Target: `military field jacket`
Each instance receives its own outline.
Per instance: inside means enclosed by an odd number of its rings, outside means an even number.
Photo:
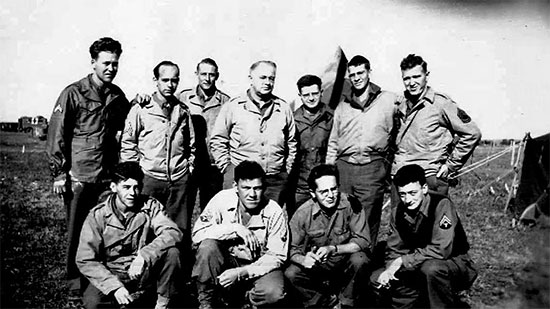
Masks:
[[[274,200],[268,200],[263,208],[258,214],[252,215],[248,222],[245,226],[256,236],[261,245],[259,256],[250,263],[244,267],[247,269],[249,278],[259,277],[273,270],[281,267],[287,259],[289,239],[287,221],[281,208]],[[205,239],[210,239],[232,241],[239,239],[235,231],[235,225],[243,225],[243,221],[236,189],[232,188],[221,191],[212,198],[203,211],[195,223],[192,234],[192,240],[196,245]],[[242,250],[239,248],[230,248],[230,250]]]
[[[369,87],[369,102],[366,107],[362,107],[353,101],[347,98],[339,104],[335,110],[333,124],[329,139],[326,163],[333,164],[340,159],[352,164],[366,164],[374,160],[383,158],[389,150],[392,131],[394,124],[394,115],[396,108],[397,96],[390,92],[383,91],[376,85],[370,82]]]
[[[290,106],[284,101],[274,96],[264,116],[246,93],[232,99],[223,105],[215,123],[210,142],[211,149],[214,160],[220,171],[224,171],[229,164],[236,166],[243,161],[250,160],[258,162],[268,175],[283,172],[290,172],[293,166],[296,155],[295,121]]]
[[[97,288],[106,295],[123,286],[123,284],[115,273],[126,273],[130,265],[138,253],[144,258],[147,266],[152,266],[157,262],[167,249],[175,246],[182,239],[182,234],[175,223],[167,217],[163,205],[155,199],[145,196],[139,197],[144,199],[140,208],[126,219],[126,224],[122,223],[113,210],[115,196],[113,193],[108,199],[91,210],[84,223],[81,232],[79,245],[76,256],[76,263],[81,273]]]
[[[119,141],[117,136],[123,129],[126,116],[130,108],[130,104],[121,89],[113,84],[105,84],[102,90],[95,84],[91,74],[86,77],[66,87],[61,93],[54,107],[49,124],[46,150],[52,175],[56,179],[65,179],[69,173],[79,181],[91,183],[105,181],[108,177],[109,171],[118,161]]]
[[[213,129],[215,121],[223,104],[224,104],[229,100],[229,96],[217,89],[215,93],[206,103],[202,97],[201,99],[199,87],[198,85],[197,87],[183,90],[178,96],[178,99],[186,105],[190,110],[195,132],[196,156],[196,161],[211,163],[215,163],[212,158],[209,144],[211,133]]]
[[[340,193],[340,199],[334,214],[330,217],[326,216],[316,201],[311,199],[306,202],[296,210],[290,222],[291,241],[289,258],[295,255],[304,255],[314,247],[319,248],[323,246],[346,244],[352,242],[357,244],[363,251],[370,252],[371,243],[368,224],[365,213],[361,205],[355,198],[351,197],[344,193]]]
[[[411,110],[407,110],[409,105],[413,105],[404,97],[401,97],[398,109],[399,129],[396,140],[397,148],[392,169],[392,176],[404,165],[415,164],[420,165],[425,171],[427,176],[435,176],[439,170],[442,164],[446,164],[451,172],[457,172],[466,162],[481,139],[481,133],[478,127],[466,113],[452,100],[446,95],[436,92],[432,88],[428,87],[424,96],[413,106]],[[452,141],[456,136],[457,142]]]
[[[168,102],[156,92],[150,101],[142,105],[136,104],[132,107],[128,115],[122,136],[120,157],[121,161],[138,161],[144,173],[156,179],[170,181],[176,181],[189,172],[189,167],[194,164],[195,154],[195,142],[194,131],[189,110],[184,104],[175,99],[170,116],[166,115],[161,106]]]

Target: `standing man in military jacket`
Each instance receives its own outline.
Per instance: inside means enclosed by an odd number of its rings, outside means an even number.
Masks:
[[[460,304],[456,292],[469,288],[477,276],[477,272],[468,253],[469,247],[466,235],[454,204],[447,197],[434,193],[429,193],[424,170],[418,165],[407,165],[398,170],[393,180],[400,198],[400,202],[390,221],[390,234],[387,240],[385,267],[374,272],[370,277],[377,293],[382,299],[389,296],[390,304],[379,303],[378,306],[383,307],[390,305],[394,308],[457,308]]]
[[[371,68],[369,60],[359,55],[352,58],[348,64],[348,73],[352,86],[352,96],[341,101],[335,110],[332,130],[329,139],[326,163],[331,164],[336,164],[342,176],[341,181],[341,191],[356,196],[364,207],[369,225],[372,243],[376,243],[380,222],[384,191],[388,185],[390,163],[387,158],[391,147],[397,96],[393,93],[381,90],[379,86],[371,82],[369,77]]]
[[[404,96],[400,98],[397,114],[399,130],[396,141],[397,147],[392,168],[392,176],[403,166],[411,164],[418,164],[425,170],[428,186],[432,190],[444,195],[448,195],[448,176],[458,172],[471,155],[481,138],[481,133],[478,127],[465,111],[458,107],[456,103],[446,95],[435,91],[428,84],[429,73],[426,62],[419,56],[410,53],[400,64],[405,91]],[[393,193],[394,197],[394,206],[397,199]]]
[[[287,208],[290,218],[297,207],[311,198],[307,179],[313,167],[325,162],[329,135],[332,127],[333,114],[331,109],[321,101],[322,90],[321,88],[322,82],[319,77],[312,75],[304,75],[298,80],[297,85],[302,104],[294,113],[297,131],[296,136],[298,143],[298,151],[293,176],[296,187],[294,206]]]
[[[53,178],[53,191],[63,197],[67,212],[68,236],[67,261],[67,276],[69,288],[69,301],[79,301],[81,285],[80,274],[75,263],[75,256],[82,225],[90,209],[97,204],[99,195],[108,188],[110,171],[118,161],[119,139],[130,105],[121,89],[112,83],[117,74],[119,59],[122,52],[121,43],[106,36],[94,42],[90,47],[92,73],[67,87],[62,91],[53,109],[49,127],[46,149]]]
[[[257,161],[266,172],[265,183],[266,187],[265,194],[280,205],[284,205],[286,201],[286,193],[288,182],[288,176],[294,164],[296,153],[295,123],[291,107],[283,100],[273,95],[277,67],[274,62],[263,60],[252,64],[249,71],[250,87],[245,93],[233,98],[223,105],[217,118],[213,129],[210,142],[212,154],[218,168],[224,175],[223,189],[231,188],[233,183],[233,168],[245,160]]]
[[[216,82],[219,77],[219,72],[217,63],[212,58],[206,58],[197,63],[196,74],[198,81],[198,85],[193,88],[183,90],[178,96],[179,100],[186,104],[190,110],[195,132],[195,139],[196,151],[195,168],[189,185],[190,205],[194,205],[194,199],[197,189],[199,192],[200,208],[203,209],[211,198],[222,189],[223,176],[217,168],[212,157],[209,143],[215,121],[223,104],[229,100],[229,96],[219,90],[216,86]]]
[[[179,68],[175,63],[168,61],[161,61],[153,70],[154,79],[157,89],[150,99],[138,104],[133,105],[127,117],[124,131],[122,136],[120,157],[122,161],[134,161],[139,163],[143,170],[145,175],[143,182],[143,193],[154,197],[164,205],[169,216],[189,239],[190,234],[190,224],[192,209],[192,205],[188,205],[188,181],[194,165],[195,152],[194,131],[189,109],[174,96],[179,82]]]

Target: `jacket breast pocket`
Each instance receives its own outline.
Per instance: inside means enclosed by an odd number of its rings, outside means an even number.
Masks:
[[[78,103],[78,121],[77,123],[81,132],[96,132],[102,123],[103,106],[100,102],[90,101],[86,101]]]
[[[340,244],[347,243],[351,235],[351,233],[349,229],[347,229],[335,228],[334,233],[334,242],[338,244]]]
[[[317,247],[317,248],[325,245],[326,239],[325,234],[325,230],[323,229],[313,229],[315,230],[310,230],[306,232],[307,236],[306,251],[309,251],[313,246]]]

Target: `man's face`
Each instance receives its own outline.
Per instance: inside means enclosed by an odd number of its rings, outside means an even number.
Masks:
[[[273,90],[276,76],[276,69],[269,64],[265,63],[261,63],[250,73],[249,77],[251,84],[252,89],[257,95],[262,96],[271,94]]]
[[[398,193],[401,200],[407,208],[407,209],[412,210],[417,209],[421,205],[424,198],[428,191],[428,187],[427,184],[422,185],[418,182],[414,182],[398,188]]]
[[[352,87],[356,90],[361,90],[365,89],[368,85],[369,79],[369,70],[366,69],[365,64],[361,64],[357,66],[349,66],[348,69],[348,76],[352,84]]]
[[[136,179],[129,178],[129,179],[121,181],[117,183],[111,182],[110,189],[111,187],[111,191],[116,193],[116,197],[117,201],[128,208],[131,208],[135,206],[137,198],[141,191],[141,185]]]
[[[218,71],[216,67],[212,65],[205,63],[200,63],[197,70],[196,74],[198,78],[198,83],[200,88],[204,90],[208,90],[212,88],[215,84],[218,78]]]
[[[311,109],[315,108],[319,105],[322,92],[321,90],[320,90],[318,85],[312,85],[310,86],[306,86],[301,88],[300,95],[302,103],[306,106]]]
[[[101,51],[96,59],[92,59],[92,68],[95,74],[102,82],[107,83],[111,83],[114,79],[118,71],[119,56],[114,53],[106,51]]]
[[[419,65],[407,70],[402,70],[402,79],[407,92],[412,96],[419,96],[423,93],[427,86],[429,72],[425,72],[421,65]]]
[[[317,187],[314,192],[310,190],[311,195],[322,207],[330,209],[334,207],[338,204],[339,200],[340,193],[338,184],[335,176],[330,175],[326,175],[319,178],[315,180]]]
[[[156,82],[157,88],[160,94],[165,97],[169,97],[173,95],[177,88],[179,81],[179,70],[175,66],[169,65],[164,65],[159,68],[159,77],[154,79]]]
[[[240,201],[247,209],[255,209],[260,204],[264,191],[264,187],[261,178],[257,178],[255,179],[240,179],[235,185],[237,189],[237,193]]]

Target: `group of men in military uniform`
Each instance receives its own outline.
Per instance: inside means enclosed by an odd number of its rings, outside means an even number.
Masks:
[[[156,286],[155,308],[173,307],[182,283],[190,278],[195,283],[200,307],[236,306],[351,307],[355,306],[434,307],[457,307],[456,291],[468,288],[477,276],[468,252],[468,243],[456,209],[448,196],[448,179],[466,163],[481,137],[478,127],[449,97],[428,87],[428,65],[420,56],[409,54],[400,64],[405,91],[402,96],[384,90],[370,81],[371,63],[363,56],[354,56],[347,65],[352,94],[344,95],[335,110],[322,102],[322,80],[314,75],[305,75],[296,82],[302,105],[294,111],[288,103],[273,94],[278,65],[265,59],[252,64],[249,72],[250,88],[232,99],[215,87],[220,69],[213,59],[205,58],[196,65],[197,86],[177,93],[180,71],[178,64],[163,60],[152,71],[157,90],[152,94],[138,94],[131,104],[113,81],[117,73],[122,44],[110,38],[101,38],[90,46],[92,74],[64,88],[52,111],[47,147],[56,192],[64,197],[68,221],[67,273],[70,302],[82,299],[88,309],[106,305],[141,306],[152,286]],[[377,244],[384,192],[391,187],[391,224],[387,244]],[[195,223],[191,222],[196,195],[201,212]],[[384,256],[385,266],[376,271],[377,256]]]

